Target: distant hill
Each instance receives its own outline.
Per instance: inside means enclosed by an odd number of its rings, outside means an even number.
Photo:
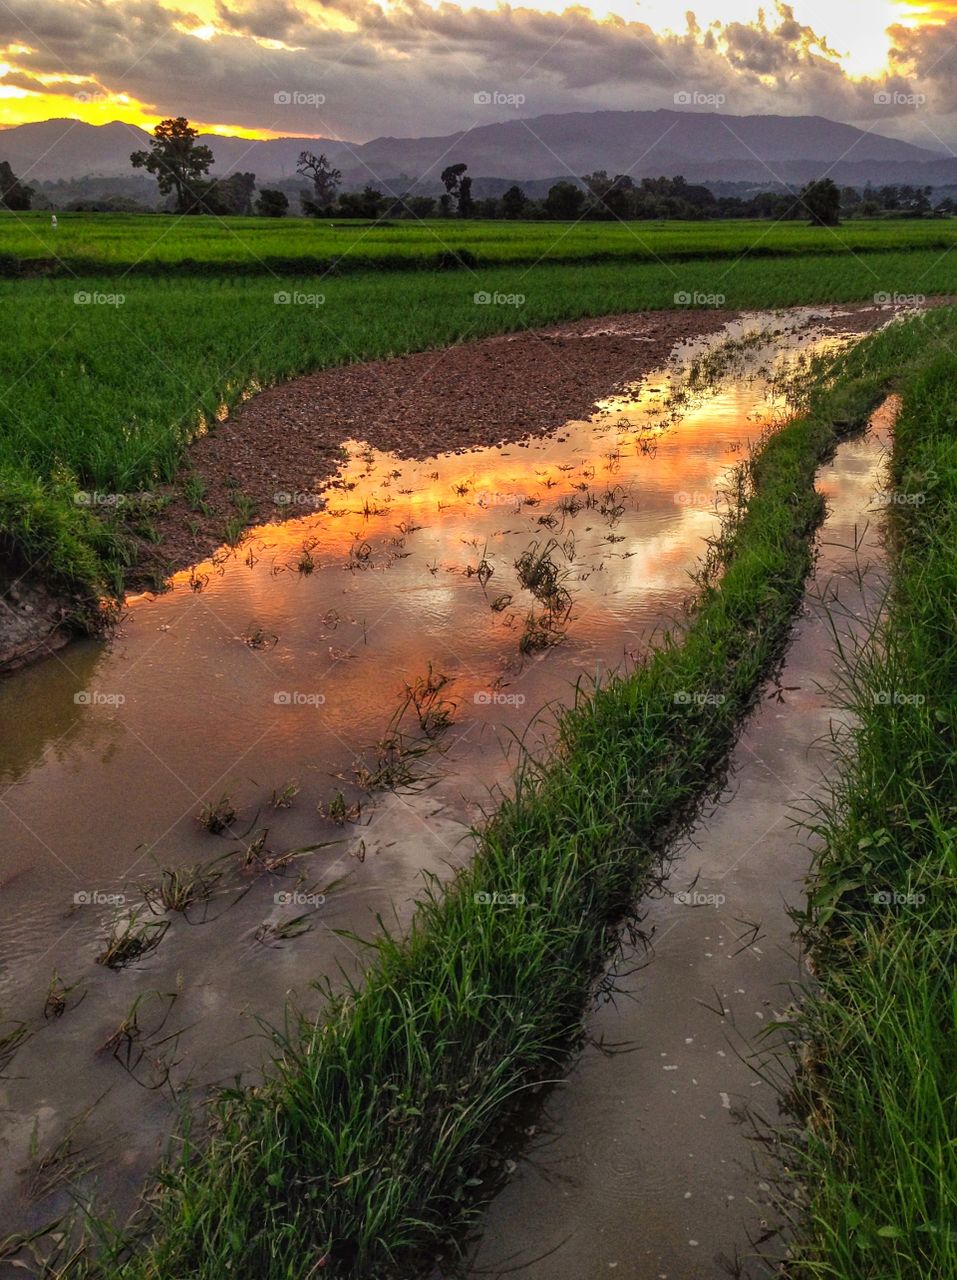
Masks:
[[[423,138],[377,138],[359,145],[321,138],[290,137],[261,141],[215,135],[201,135],[216,157],[214,172],[225,173],[238,169],[255,171],[260,186],[293,175],[300,150],[324,151],[343,172],[347,185],[408,185],[408,173],[431,187],[446,164],[465,161],[474,177],[509,181],[554,180],[600,169],[631,173],[633,177],[682,174],[690,181],[746,182],[770,186],[807,181],[827,170],[841,184],[919,183],[937,185],[957,183],[957,158],[821,117],[735,116],[709,112],[662,110],[584,112],[509,119],[444,136]],[[129,153],[146,145],[146,132],[118,122],[97,126],[60,119],[0,129],[0,159],[9,160],[15,172],[37,180],[130,174]]]

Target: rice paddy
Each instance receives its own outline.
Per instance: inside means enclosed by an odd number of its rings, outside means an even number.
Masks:
[[[392,1280],[452,1260],[506,1173],[511,1129],[580,1045],[588,1000],[674,843],[713,794],[737,735],[789,642],[825,508],[814,475],[890,389],[902,393],[887,514],[892,588],[871,645],[848,657],[847,704],[857,722],[846,734],[832,801],[813,826],[821,845],[802,923],[817,977],[800,1010],[800,1070],[785,1082],[794,1280],[902,1280],[957,1274],[954,1234],[953,730],[955,546],[956,313],[949,309],[903,322],[781,375],[790,407],[728,478],[682,620],[615,673],[581,674],[535,749],[516,748],[506,786],[471,834],[470,857],[439,850],[410,915],[364,939],[356,968],[313,974],[320,1008],[276,1010],[263,1077],[215,1092],[203,1121],[185,1120],[142,1213],[120,1230],[97,1205],[61,1231],[59,1219],[0,1244],[0,1261],[30,1257],[37,1274],[108,1280],[329,1277]],[[948,220],[851,223],[836,230],[769,224],[540,224],[441,223],[360,228],[312,222],[63,216],[55,233],[40,218],[0,219],[0,303],[16,316],[0,373],[0,544],[6,561],[67,598],[79,628],[114,624],[145,544],[163,549],[158,516],[174,500],[205,519],[214,498],[188,453],[254,393],[300,374],[588,317],[627,312],[905,304],[957,292],[956,232]],[[461,662],[437,643],[415,668],[393,656],[397,706],[360,750],[316,763],[273,757],[267,783],[202,775],[176,836],[191,856],[158,857],[144,892],[104,914],[88,946],[92,974],[45,972],[35,1019],[0,1022],[0,1078],[9,1079],[38,1037],[67,1026],[91,985],[148,971],[192,929],[242,901],[259,913],[243,934],[243,964],[292,955],[326,924],[315,913],[353,873],[316,875],[315,856],[335,844],[343,864],[387,863],[369,830],[384,797],[408,806],[429,793],[447,746],[470,713]],[[458,561],[438,539],[414,589],[445,601],[453,571],[473,636],[507,638],[509,659],[472,705],[509,699],[509,682],[575,646],[582,583],[633,555],[626,522],[640,501],[619,475],[624,451],[649,460],[736,359],[774,343],[779,330],[766,326],[704,352],[665,393],[641,427],[508,490],[508,528],[458,539]],[[382,636],[353,605],[357,579],[375,581],[413,552],[407,541],[458,502],[474,524],[503,496],[462,465],[432,508],[389,506],[405,482],[399,464],[352,509],[348,475],[380,464],[357,425],[330,508],[270,572],[300,592],[285,622],[341,569],[342,600],[310,611],[309,668],[336,673],[323,692],[281,692],[291,655],[286,629],[258,603],[215,640],[242,660],[242,693],[310,713],[346,690],[370,721],[349,664]],[[178,1098],[179,1023],[190,982],[128,995],[97,1051],[147,1090]],[[41,1202],[89,1181],[108,1159],[83,1110],[56,1137],[32,1135],[24,1185]],[[247,538],[258,507],[235,481],[217,555],[179,584],[201,614],[213,575],[274,553]],[[601,548],[586,570],[576,540],[582,528]],[[335,560],[327,531],[343,525]]]

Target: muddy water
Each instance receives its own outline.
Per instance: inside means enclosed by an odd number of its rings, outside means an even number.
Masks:
[[[776,1166],[763,1139],[779,1118],[775,1090],[758,1068],[784,1038],[765,1039],[775,1021],[786,1020],[795,988],[804,977],[787,910],[800,907],[811,853],[794,819],[809,811],[808,798],[825,790],[824,774],[833,767],[829,731],[841,717],[832,693],[837,676],[834,636],[860,636],[882,593],[879,478],[891,414],[883,411],[867,439],[843,445],[818,482],[830,505],[814,580],[783,671],[737,744],[728,791],[676,854],[663,895],[649,904],[641,928],[651,936],[651,951],[628,949],[617,966],[616,999],[595,1011],[589,1026],[590,1044],[566,1081],[550,1098],[543,1123],[508,1185],[489,1209],[468,1277],[614,1276],[619,1280],[715,1280],[730,1275],[769,1277],[786,1253],[772,1200]]]
[[[724,334],[679,349],[675,363],[594,415],[543,439],[412,463],[354,446],[318,512],[307,487],[290,497],[308,515],[254,531],[244,543],[177,577],[167,595],[134,600],[111,643],[81,643],[0,683],[1,815],[0,1036],[21,1023],[30,1035],[5,1068],[0,1054],[1,1231],[35,1225],[63,1209],[73,1181],[122,1209],[164,1146],[179,1102],[192,1090],[258,1067],[265,1053],[256,1018],[280,1018],[285,997],[314,1008],[313,980],[362,963],[348,932],[371,933],[377,911],[406,921],[424,870],[442,875],[469,856],[469,828],[507,772],[516,736],[548,734],[543,708],[570,697],[575,680],[622,664],[682,614],[692,568],[719,517],[715,496],[727,474],[781,407],[768,392],[768,371],[832,342],[802,314],[743,317]],[[403,684],[425,676],[430,666],[447,678],[454,722],[428,754],[413,760],[417,784],[370,795],[354,773],[401,705]],[[546,544],[572,602],[561,642],[539,653],[520,652],[526,620],[542,606],[518,581],[514,562],[529,546]],[[142,901],[161,869],[215,861],[215,891],[183,916]],[[683,386],[689,360],[762,329],[776,336],[748,344],[713,387],[697,395]],[[159,946],[119,970],[96,963],[109,933],[133,918],[135,929],[165,927]],[[195,820],[201,804],[226,795],[237,814],[222,834],[212,835]],[[70,990],[62,1017],[44,1017],[45,993],[55,971]],[[351,819],[341,826],[326,816],[339,791]],[[414,716],[407,713],[399,728],[415,738]],[[273,802],[288,788],[299,788],[289,804]]]

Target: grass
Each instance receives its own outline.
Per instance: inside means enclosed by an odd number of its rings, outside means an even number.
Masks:
[[[803,415],[770,437],[741,473],[740,500],[702,570],[700,607],[682,640],[668,639],[635,672],[580,691],[574,707],[559,715],[553,754],[541,762],[524,759],[513,790],[480,835],[475,858],[443,889],[431,881],[405,939],[385,933],[371,944],[365,978],[329,999],[318,1022],[290,1014],[284,1030],[274,1032],[275,1062],[262,1086],[227,1090],[214,1103],[210,1138],[201,1147],[184,1134],[181,1155],[167,1170],[139,1239],[103,1233],[103,1252],[87,1273],[134,1280],[187,1275],[195,1278],[387,1277],[411,1274],[418,1258],[472,1218],[474,1202],[497,1183],[502,1126],[540,1084],[559,1075],[579,1035],[590,986],[641,889],[656,875],[659,854],[704,798],[761,683],[783,651],[811,562],[813,537],[824,505],[813,484],[816,468],[836,443],[835,421],[845,430],[864,422],[880,386],[864,362],[848,370],[846,381],[813,392]],[[687,699],[694,689],[723,692],[721,703]]]
[[[873,644],[850,658],[845,695],[856,722],[840,741],[841,769],[816,829],[821,839],[805,926],[820,986],[803,1007],[804,1066],[794,1100],[804,1125],[793,1160],[803,1192],[793,1275],[804,1280],[920,1280],[957,1275],[957,813],[957,356],[957,321],[951,311],[871,342],[871,359],[903,392],[891,463],[890,541],[891,593]]]
[[[479,271],[382,273],[315,281],[325,300],[321,306],[275,303],[275,294],[307,287],[287,279],[137,279],[124,286],[123,305],[74,304],[75,294],[107,294],[107,280],[0,280],[0,303],[17,312],[0,371],[0,552],[86,600],[120,590],[134,553],[125,522],[130,512],[145,519],[158,487],[174,480],[191,441],[258,388],[315,369],[453,343],[589,315],[673,307],[680,292],[723,296],[728,307],[760,308],[872,299],[878,294],[957,291],[957,256],[923,248],[908,252],[779,257],[755,260],[748,254],[730,260],[544,265]],[[522,307],[476,305],[474,295],[479,291],[524,294]],[[235,544],[252,514],[239,508],[224,527],[224,539]],[[202,487],[188,471],[183,482],[194,505],[202,507]]]
[[[949,219],[886,219],[848,222],[835,229],[814,228],[803,223],[736,220],[721,222],[524,222],[441,220],[387,222],[380,225],[318,220],[117,215],[58,214],[58,229],[52,230],[48,213],[0,214],[0,252],[5,272],[48,270],[81,275],[114,274],[130,275],[179,273],[306,274],[331,267],[337,270],[436,268],[442,257],[467,249],[481,266],[529,265],[543,261],[596,262],[618,260],[641,261],[736,258],[744,254],[761,257],[816,252],[865,254],[916,248],[943,252],[957,245],[957,222]]]

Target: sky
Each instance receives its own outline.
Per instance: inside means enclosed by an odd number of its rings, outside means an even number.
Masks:
[[[753,0],[595,0],[589,5],[542,0],[450,2],[446,0],[0,0],[0,127],[64,116],[99,124],[118,119],[148,128],[165,116],[184,115],[207,131],[257,137],[304,135],[363,141],[379,136],[439,135],[515,116],[603,109],[719,110],[735,114],[819,114],[897,136],[946,153],[957,148],[957,0],[797,0],[760,5]]]

